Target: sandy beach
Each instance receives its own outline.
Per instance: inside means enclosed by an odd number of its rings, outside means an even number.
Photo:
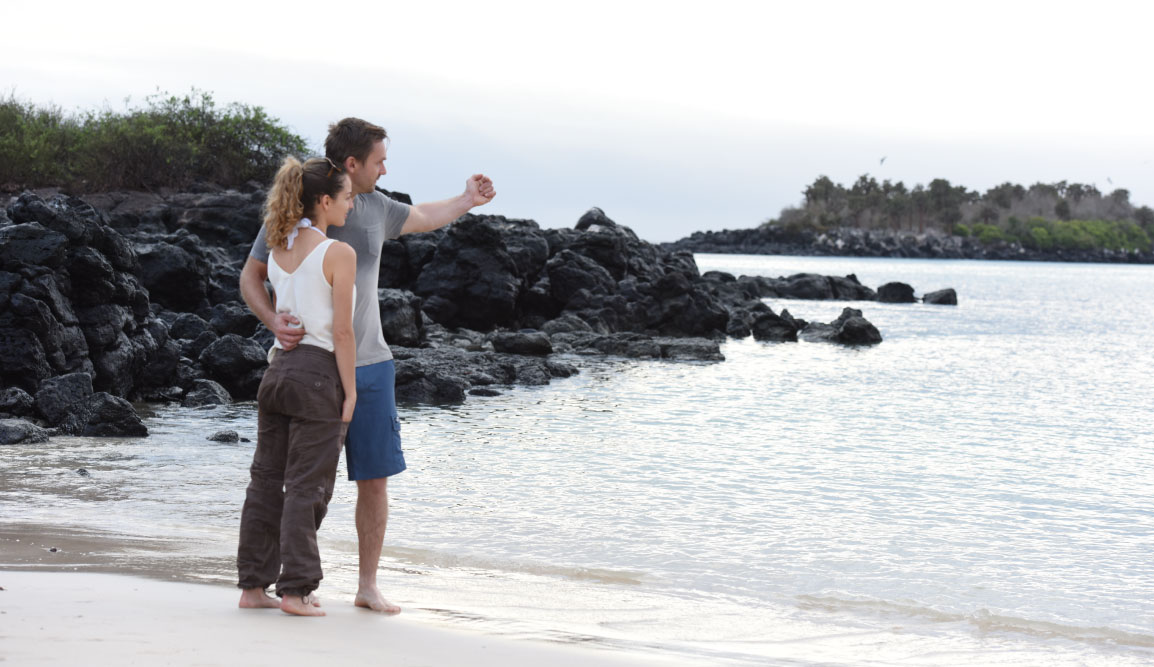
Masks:
[[[244,610],[236,608],[238,592],[229,586],[170,582],[115,574],[12,571],[0,571],[0,662],[15,665],[223,665],[243,663],[250,665],[311,664],[464,665],[650,665],[671,663],[613,655],[597,649],[509,639],[435,627],[400,616],[388,617],[355,608],[349,601],[321,599],[328,616],[321,618],[290,617],[276,609]]]

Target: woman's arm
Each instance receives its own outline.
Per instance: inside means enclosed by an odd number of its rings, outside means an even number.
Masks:
[[[333,288],[333,334],[334,352],[345,396],[341,419],[346,422],[351,421],[357,397],[355,374],[356,348],[353,320],[354,304],[353,300],[356,266],[356,255],[352,247],[342,242],[335,242],[328,250],[324,259],[324,272]]]

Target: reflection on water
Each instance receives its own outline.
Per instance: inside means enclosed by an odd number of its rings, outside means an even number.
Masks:
[[[809,320],[832,321],[846,304],[861,309],[886,337],[883,345],[859,349],[820,344],[725,343],[722,364],[575,358],[583,373],[546,387],[518,388],[451,408],[402,408],[408,471],[391,482],[392,506],[383,577],[409,611],[512,636],[578,641],[712,662],[916,662],[920,664],[1139,664],[1154,658],[1154,601],[1149,594],[1154,527],[1148,492],[1154,479],[1154,431],[1148,407],[1154,384],[1145,332],[1154,310],[1154,267],[861,259],[698,256],[700,268],[783,276],[804,270],[857,276],[868,286],[901,279],[921,292],[955,286],[959,307],[771,300],[769,305]],[[238,518],[253,443],[217,444],[205,438],[225,427],[255,438],[254,407],[240,405],[202,410],[156,406],[147,440],[57,438],[48,444],[0,449],[0,508],[6,525],[70,526],[163,541],[154,560],[185,558],[193,569],[231,580]],[[328,596],[350,593],[356,580],[355,488],[341,480],[321,534]]]

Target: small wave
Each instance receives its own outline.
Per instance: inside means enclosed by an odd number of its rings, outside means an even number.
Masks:
[[[494,559],[476,556],[451,554],[429,550],[410,548],[394,547],[385,549],[382,554],[413,566],[424,566],[451,569],[470,569],[563,578],[607,584],[628,585],[641,585],[644,575],[636,572],[598,568],[572,567]]]
[[[1110,644],[1154,649],[1154,635],[1129,632],[1107,627],[1086,627],[998,614],[982,609],[969,613],[949,612],[909,603],[900,603],[880,600],[860,599],[800,595],[796,597],[801,608],[837,612],[845,611],[878,615],[923,618],[936,623],[966,623],[983,632],[1012,632],[1047,638],[1060,639],[1097,644]]]

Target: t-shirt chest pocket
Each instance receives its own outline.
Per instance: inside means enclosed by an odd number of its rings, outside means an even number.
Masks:
[[[366,225],[359,230],[361,237],[361,247],[354,248],[359,255],[363,251],[374,257],[378,257],[381,252],[384,240],[384,228],[380,221],[376,221],[372,224]]]

